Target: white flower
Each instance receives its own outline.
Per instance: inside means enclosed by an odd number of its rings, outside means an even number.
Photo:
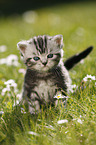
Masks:
[[[6,85],[11,85],[16,82],[12,79],[9,80],[3,83]]]
[[[87,82],[87,77],[83,78],[83,81],[86,82]]]
[[[16,55],[12,54],[8,56],[7,59],[7,65],[10,65],[19,66],[18,60],[18,56]]]
[[[7,62],[6,58],[2,58],[1,60],[0,58],[0,64],[6,64],[6,60]]]
[[[92,76],[87,74],[87,76],[83,78],[83,82],[84,80],[85,82],[89,80],[91,81],[92,80],[96,80],[95,76]]]
[[[96,81],[95,83],[95,88],[96,86]]]
[[[21,113],[26,114],[25,109],[23,108],[21,108]]]
[[[72,84],[74,85],[70,85],[70,92],[73,93],[74,93],[75,89],[77,89],[79,87],[75,85],[77,84]]]
[[[7,46],[3,45],[1,45],[0,48],[0,52],[5,52],[7,50]]]
[[[22,93],[18,94],[16,96],[20,101],[22,97]]]
[[[26,70],[22,68],[21,69],[20,68],[18,72],[20,73],[23,73],[25,76]]]
[[[6,94],[4,93],[11,91],[12,87],[13,88],[15,93],[17,93],[18,92],[17,85],[14,80],[11,79],[3,83],[6,85],[6,88],[3,88],[1,94],[3,96]],[[7,95],[8,95],[8,94],[7,93]]]
[[[80,118],[75,118],[71,120],[75,121],[79,123],[82,124],[84,120],[79,119],[83,116],[80,116]]]
[[[35,135],[35,136],[39,136],[40,135],[32,131],[29,131],[28,134]]]
[[[2,111],[0,111],[0,115],[4,114],[4,112]]]
[[[59,124],[68,123],[68,120],[66,119],[62,120],[59,120],[57,123]]]
[[[64,95],[59,94],[55,96],[54,97],[54,98],[59,99],[68,98],[68,96],[64,96]]]
[[[28,11],[24,13],[23,16],[24,21],[28,23],[35,23],[36,20],[38,16],[36,12],[34,11]]]
[[[81,119],[78,119],[77,122],[81,124],[83,123]]]
[[[3,83],[8,87],[6,88],[8,88],[12,87],[16,89],[17,87],[17,85],[14,80],[11,79]],[[17,92],[17,91],[16,90],[16,92]]]
[[[20,103],[19,99],[18,101],[17,99],[15,103],[15,100],[13,106],[14,107]]]
[[[22,94],[17,94],[16,96],[17,100],[15,101],[14,102],[13,107],[19,104],[22,98]],[[21,112],[22,113],[26,113],[24,109],[22,107]]]
[[[13,65],[14,66],[19,66],[20,65],[18,61],[18,56],[17,56],[13,54],[9,55],[8,57],[0,59],[0,64],[5,64],[9,66]]]
[[[10,88],[3,88],[1,94],[3,96],[4,96],[6,92],[10,91]]]
[[[52,130],[56,129],[51,125],[47,125],[49,126],[43,126]]]
[[[75,84],[71,85],[72,90],[74,88],[76,88],[76,84]]]
[[[66,134],[70,131],[66,131],[65,134]]]
[[[80,118],[82,118],[82,115],[80,115]]]

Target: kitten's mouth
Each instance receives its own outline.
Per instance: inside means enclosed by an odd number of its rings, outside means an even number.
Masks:
[[[49,69],[50,68],[46,65],[42,67],[42,71],[48,71]]]
[[[47,66],[43,66],[43,69],[47,69],[48,67]]]
[[[44,65],[43,68],[46,68],[48,66]]]

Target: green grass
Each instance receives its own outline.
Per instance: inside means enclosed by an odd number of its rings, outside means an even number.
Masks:
[[[8,48],[6,52],[0,53],[0,59],[6,57],[11,54],[16,54],[19,58],[19,63],[22,65],[17,67],[14,66],[0,65],[0,93],[5,86],[4,82],[12,78],[17,83],[18,93],[20,93],[22,89],[23,80],[24,76],[17,71],[21,68],[25,68],[24,64],[21,61],[19,52],[16,46],[17,42],[23,39],[28,39],[36,35],[41,35],[46,34],[51,35],[62,34],[64,38],[64,60],[70,56],[76,53],[81,51],[92,44],[95,47],[92,53],[84,60],[84,64],[79,64],[69,72],[72,79],[72,84],[78,85],[78,89],[74,93],[70,93],[66,109],[60,106],[59,104],[57,108],[42,109],[42,112],[36,116],[33,116],[28,113],[25,108],[26,113],[21,113],[21,107],[25,106],[12,107],[13,103],[16,98],[16,94],[12,89],[9,93],[12,95],[8,97],[8,93],[4,96],[0,94],[0,111],[5,112],[0,117],[0,145],[37,145],[74,145],[96,145],[96,88],[95,81],[88,81],[83,84],[81,83],[83,79],[87,74],[91,74],[92,76],[96,76],[96,2],[93,3],[86,3],[70,4],[60,5],[44,9],[36,10],[37,16],[35,22],[30,24],[24,21],[21,15],[16,15],[5,18],[0,18],[0,45],[6,45]],[[63,119],[69,120],[67,123],[59,124],[57,122]],[[32,135],[28,133],[30,130],[38,134]]]

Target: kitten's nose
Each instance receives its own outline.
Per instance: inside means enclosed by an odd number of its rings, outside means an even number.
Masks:
[[[46,66],[47,62],[42,62],[43,65]]]

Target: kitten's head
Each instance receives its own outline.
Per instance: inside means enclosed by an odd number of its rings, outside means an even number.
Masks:
[[[26,40],[24,41],[20,41],[17,45],[18,49],[19,48],[21,55],[22,57],[23,55],[23,60],[27,67],[32,70],[38,70],[36,71],[46,72],[57,66],[60,60],[63,56],[63,49],[62,51],[63,45],[63,37],[62,35],[48,36],[44,35],[42,36],[34,37],[27,41]]]

